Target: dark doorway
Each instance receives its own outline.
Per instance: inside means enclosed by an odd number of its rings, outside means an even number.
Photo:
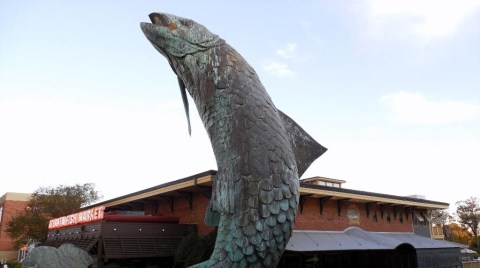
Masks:
[[[414,247],[412,245],[405,243],[406,244],[401,244],[395,248],[395,250],[397,258],[398,267],[405,268],[417,268],[416,251]]]

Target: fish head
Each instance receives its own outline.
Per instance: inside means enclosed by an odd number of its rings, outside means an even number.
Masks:
[[[192,20],[169,14],[163,13],[151,13],[149,16],[152,23],[143,22],[139,25],[147,38],[157,51],[166,57],[173,71],[177,76],[188,122],[189,129],[189,133],[191,133],[189,114],[188,101],[185,94],[186,87],[191,95],[194,87],[195,89],[195,81],[199,80],[197,70],[204,69],[198,66],[205,66],[204,63],[208,57],[206,53],[201,53],[225,43],[225,41],[209,31],[206,27]]]
[[[153,13],[149,15],[151,23],[143,22],[141,24],[141,28],[147,38],[160,53],[168,58],[178,57],[178,58],[201,51],[205,50],[218,45],[224,41],[216,35],[212,33],[204,26],[190,19],[164,13]]]

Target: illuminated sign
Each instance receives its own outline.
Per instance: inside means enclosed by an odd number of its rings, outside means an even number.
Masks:
[[[104,206],[96,207],[76,213],[72,214],[62,217],[50,220],[48,229],[53,229],[85,223],[98,221],[103,219],[105,207]]]

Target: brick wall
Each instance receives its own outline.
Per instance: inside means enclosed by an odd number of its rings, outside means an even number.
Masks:
[[[370,205],[369,214],[367,218],[366,204],[362,203],[345,201],[341,207],[340,215],[338,215],[338,200],[329,200],[324,203],[323,213],[320,215],[320,201],[316,198],[307,198],[303,203],[303,213],[298,210],[296,220],[295,229],[300,230],[314,230],[337,231],[342,231],[349,227],[355,226],[363,229],[367,231],[392,232],[414,232],[410,215],[409,214],[408,221],[404,209],[397,208],[396,219],[394,214],[393,207],[385,206],[383,218],[381,216],[381,207],[378,205]],[[390,221],[386,220],[388,215],[390,215]],[[373,219],[376,213],[376,221]],[[401,218],[403,222],[399,219]]]
[[[4,252],[15,251],[12,240],[11,239],[6,231],[8,222],[11,218],[13,216],[27,207],[28,201],[21,201],[5,200],[1,206],[3,207],[3,211],[1,220],[0,225],[0,252]],[[8,256],[7,259],[11,259]]]
[[[201,235],[206,235],[214,230],[214,228],[207,226],[204,222],[205,212],[208,205],[209,199],[201,193],[192,193],[192,208],[189,207],[189,202],[187,197],[176,197],[174,200],[174,207],[172,212],[171,205],[170,201],[166,199],[159,201],[156,213],[168,216],[176,216],[180,218],[180,224],[197,224],[198,228],[198,233]]]
[[[405,210],[397,207],[396,218],[394,214],[393,207],[387,205],[383,208],[384,214],[382,219],[381,212],[382,208],[378,205],[371,205],[369,209],[369,216],[367,217],[366,207],[365,203],[351,202],[347,201],[343,202],[339,217],[338,212],[338,200],[329,200],[324,203],[323,213],[320,215],[320,200],[317,198],[308,198],[303,201],[303,213],[298,208],[296,219],[295,229],[302,230],[342,231],[349,227],[355,226],[363,229],[367,231],[390,232],[413,232],[412,220],[409,214],[407,219]],[[157,209],[157,213],[165,215],[180,216],[180,223],[193,223],[198,225],[198,233],[204,236],[215,229],[205,225],[204,220],[205,211],[208,204],[208,198],[199,193],[193,193],[192,209],[189,208],[188,198],[184,197],[176,197],[174,201],[174,212],[171,211],[171,202],[167,200],[159,201]],[[389,214],[390,221],[387,219]],[[376,213],[376,222],[374,219]]]

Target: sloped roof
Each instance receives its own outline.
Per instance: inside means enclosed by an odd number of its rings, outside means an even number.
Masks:
[[[352,250],[392,250],[403,244],[408,244],[417,249],[448,248],[459,248],[458,245],[442,240],[436,240],[406,232],[369,232],[357,227],[350,227],[342,231],[322,231],[294,230],[285,250],[306,252],[307,251],[329,251]]]
[[[421,207],[433,209],[447,209],[450,205],[447,203],[405,196],[401,196],[379,193],[343,188],[316,185],[300,182],[300,190],[301,194],[309,194],[320,197],[322,196],[329,197],[333,197],[339,199],[351,199],[360,202],[376,202],[380,203],[404,205],[405,206]]]
[[[308,183],[300,182],[300,194],[304,196],[310,196],[315,198],[326,197],[336,199],[347,199],[358,202],[372,202],[408,206],[421,208],[438,209],[446,209],[450,205],[447,203],[423,199],[370,192],[342,188],[314,185]],[[102,205],[106,207],[110,207],[151,197],[164,194],[173,194],[177,191],[193,192],[198,191],[198,186],[207,187],[211,187],[213,181],[216,174],[216,170],[210,170],[181,179],[172,181],[149,188],[112,199],[104,201],[82,208],[84,209]]]

